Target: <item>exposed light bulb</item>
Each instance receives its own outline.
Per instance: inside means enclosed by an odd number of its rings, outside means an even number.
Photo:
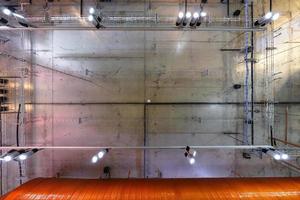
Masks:
[[[184,13],[183,12],[179,12],[178,16],[181,20],[184,16]]]
[[[89,12],[90,14],[94,14],[95,12],[95,10],[92,6],[90,9],[89,7]]]
[[[8,155],[6,156],[2,159],[6,162],[8,162],[12,160],[12,156]]]
[[[19,160],[26,160],[27,159],[27,155],[23,154],[19,155],[18,159],[19,157]]]
[[[200,13],[196,12],[193,14],[193,18],[197,19],[198,17],[199,19],[199,14]]]
[[[286,160],[289,158],[288,154],[284,153],[282,154],[281,155],[281,159]]]
[[[192,12],[187,12],[186,14],[186,18],[190,18],[192,14],[190,13]]]
[[[97,157],[96,155],[92,157],[92,163],[96,163],[98,160],[98,155]]]
[[[273,156],[275,160],[280,160],[281,158],[280,154],[277,154],[277,153]]]
[[[3,11],[4,14],[9,16],[10,15],[12,14],[12,11],[6,8],[4,8]]]
[[[272,14],[273,16],[272,12],[268,12],[265,16],[265,19],[269,19],[272,18]]]
[[[200,14],[202,18],[203,17],[207,16],[207,13],[202,11]]]
[[[99,159],[103,158],[103,157],[105,153],[104,151],[100,151],[98,154],[98,157]]]
[[[279,13],[275,13],[272,17],[273,22],[274,21],[278,19],[280,15]]]
[[[94,20],[93,16],[91,15],[88,16],[88,21],[90,21],[90,22]]]
[[[195,162],[195,158],[190,158],[189,161],[189,162],[192,166]]]

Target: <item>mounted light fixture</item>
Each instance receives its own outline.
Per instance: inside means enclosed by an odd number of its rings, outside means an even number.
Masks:
[[[91,7],[89,10],[90,15],[88,17],[88,21],[92,22],[93,25],[98,29],[102,27],[101,22],[102,22],[102,18],[99,12],[95,12],[97,11],[95,9]]]
[[[89,12],[90,14],[94,14],[95,12],[95,10],[92,6],[90,9],[89,7]]]
[[[287,160],[289,158],[288,154],[284,153],[281,154],[281,159],[283,160]]]
[[[8,162],[13,160],[16,161],[23,161],[25,160],[40,150],[35,148],[33,149],[28,149],[24,150],[24,149],[17,150],[13,149],[9,151],[5,154],[1,156],[0,155],[0,160],[5,161],[3,162]]]
[[[271,13],[273,12],[270,12],[266,13],[264,17],[266,20],[271,19],[273,14]]]
[[[273,21],[277,20],[279,18],[280,14],[279,13],[275,13],[269,12],[267,13],[262,17],[254,22],[254,26],[265,26],[267,24],[271,23]]]
[[[12,11],[11,10],[7,8],[3,8],[2,11],[5,15],[9,16],[12,15]]]
[[[106,153],[108,153],[109,150],[107,149],[103,150],[102,150],[97,153],[99,154],[97,154],[99,159],[103,158]]]
[[[277,20],[280,16],[280,14],[279,13],[275,13],[272,17],[272,18],[273,21]]]
[[[193,15],[192,20],[191,18],[190,25],[191,27],[195,27],[199,18],[199,16],[200,16],[198,12],[194,12]]]
[[[200,14],[202,18],[203,17],[206,17],[207,15],[207,13],[203,11],[202,10]]]
[[[176,26],[180,26],[182,24],[184,16],[184,14],[181,10],[178,14],[178,16],[176,22]]]
[[[290,157],[289,156],[287,153],[283,152],[281,152],[272,148],[267,149],[263,148],[262,151],[264,153],[272,157],[276,160],[286,160]]]
[[[0,161],[1,160],[5,162],[8,162],[12,160],[16,157],[20,155],[20,152],[14,149],[11,150],[7,152],[7,153],[0,157]]]
[[[99,160],[103,158],[105,154],[109,152],[109,149],[104,149],[100,151],[98,153],[92,157],[91,162],[93,163],[97,163],[98,161]]]
[[[98,156],[94,155],[91,160],[92,163],[97,163],[98,159]]]
[[[184,155],[188,160],[191,165],[192,165],[194,164],[196,160],[195,159],[197,152],[195,150],[191,152],[190,149],[189,145],[188,147],[187,145],[185,151]]]
[[[25,160],[40,150],[35,148],[33,149],[22,150],[18,151],[20,152],[20,155],[15,158],[15,160],[19,160],[21,161]]]
[[[191,18],[192,15],[191,12],[188,11],[185,16],[186,16],[187,19]]]
[[[182,19],[184,17],[184,13],[183,12],[179,12],[178,17],[180,19]]]
[[[89,15],[88,17],[88,21],[92,22],[94,19],[92,15]]]

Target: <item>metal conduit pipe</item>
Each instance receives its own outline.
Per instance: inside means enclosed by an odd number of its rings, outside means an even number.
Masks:
[[[180,200],[196,200],[200,199],[204,200],[229,199],[242,199],[261,200],[270,199],[293,200],[300,200],[300,178],[216,178],[194,179],[118,179],[98,180],[76,179],[37,178],[26,183],[4,196],[0,198],[0,200],[12,200],[21,199],[25,200],[42,199],[83,199],[87,200],[92,199],[103,199],[107,200],[124,199],[136,200],[146,199],[157,200],[155,199]]]
[[[187,147],[185,146],[22,146],[24,147],[18,146],[2,146],[1,145],[0,150],[8,150],[13,149],[17,150],[22,149],[34,149],[34,148],[38,149],[42,149],[61,150],[59,149],[68,150],[85,150],[106,149],[156,149],[184,149]],[[231,145],[227,145],[223,146],[190,146],[190,148],[195,149],[237,149],[235,150],[241,149],[239,150],[247,149],[251,149],[274,148],[274,147],[267,145],[237,145],[229,146]]]

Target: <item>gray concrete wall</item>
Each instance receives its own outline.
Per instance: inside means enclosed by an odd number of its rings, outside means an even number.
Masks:
[[[59,145],[90,146],[95,145],[128,146],[159,145],[239,145],[242,138],[243,124],[243,87],[239,90],[231,89],[234,83],[244,83],[244,74],[243,55],[237,52],[221,52],[219,48],[239,48],[243,46],[243,35],[238,32],[229,32],[215,31],[209,32],[171,31],[165,32],[133,31],[34,31],[28,32],[17,32],[4,34],[12,40],[1,46],[1,50],[11,56],[1,56],[1,71],[15,75],[20,73],[20,66],[27,69],[25,83],[26,100],[25,133],[25,145]],[[90,159],[97,151],[54,150],[43,150],[25,162],[27,179],[43,176],[48,177],[58,176],[65,177],[98,178],[103,176],[103,167],[111,166],[111,177],[199,177],[292,176],[298,175],[267,157],[260,158],[254,154],[250,160],[243,159],[241,151],[225,150],[199,150],[195,165],[190,165],[180,150],[141,151],[137,150],[111,150],[99,164],[91,164]],[[282,51],[286,46],[280,46],[275,52],[275,69],[282,72],[275,85],[276,101],[290,102],[298,101],[299,63],[297,45],[292,52],[288,50],[282,53],[283,58],[277,58],[277,51]],[[264,104],[256,104],[255,109],[255,144],[270,144]],[[299,104],[288,105],[289,109],[288,138],[295,143],[299,142]],[[18,173],[16,163],[3,164],[3,173],[2,184],[6,192],[18,185]],[[255,102],[265,101],[264,70],[264,63],[257,63],[255,70]],[[11,145],[15,143],[16,113],[6,114],[2,123],[5,127],[4,144]],[[282,138],[285,124],[283,112],[287,104],[279,104],[275,110],[275,135]],[[276,44],[291,46],[286,44],[284,35],[289,33],[282,29],[282,35],[275,39]],[[296,30],[289,36],[288,41],[297,40]],[[257,35],[257,48],[263,48],[263,42]],[[256,57],[263,56],[257,52]],[[290,63],[285,65],[280,62]],[[186,103],[181,105],[175,103]]]

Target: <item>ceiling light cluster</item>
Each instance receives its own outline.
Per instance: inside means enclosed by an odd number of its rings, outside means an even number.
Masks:
[[[16,161],[23,161],[30,157],[31,156],[39,151],[40,150],[35,148],[33,149],[25,149],[17,150],[13,149],[4,154],[5,155],[0,156],[0,160],[3,162],[8,162],[13,160]]]
[[[96,12],[95,8],[91,7],[89,10],[89,12],[88,21],[92,22],[94,26],[98,29],[99,29],[104,26],[101,25],[101,23],[103,19],[100,13],[101,12]]]
[[[200,26],[202,22],[203,18],[205,18],[207,15],[207,13],[203,11],[199,12],[194,12],[193,14],[189,11],[185,12],[181,11],[178,14],[178,16],[176,22],[176,26],[183,27],[189,24],[190,27],[193,27]]]
[[[262,149],[262,152],[269,155],[270,156],[271,156],[276,160],[285,160],[289,159],[289,155],[287,153],[283,152],[281,152],[277,150],[271,148],[269,149]]]
[[[105,154],[109,152],[109,149],[104,149],[100,151],[98,153],[92,157],[91,161],[92,163],[96,163],[101,159],[103,158]]]
[[[200,7],[191,9],[195,12],[192,13],[192,12],[188,10],[188,1],[186,0],[185,1],[183,6],[185,7],[178,9],[180,10],[177,16],[176,23],[175,23],[177,27],[184,27],[188,25],[188,23],[191,28],[197,28],[195,27],[200,26],[203,20],[207,15],[207,13],[203,10],[203,6],[202,3],[207,3],[207,1],[201,1],[200,6]]]
[[[254,22],[254,26],[259,27],[257,26],[262,26],[262,27],[266,25],[267,24],[271,23],[273,21],[277,20],[280,16],[280,14],[279,13],[275,13],[269,12],[267,13],[262,17]]]
[[[187,146],[185,150],[184,156],[188,159],[189,163],[192,165],[194,164],[196,160],[195,159],[197,153],[194,149],[194,151],[191,151],[189,146]]]

